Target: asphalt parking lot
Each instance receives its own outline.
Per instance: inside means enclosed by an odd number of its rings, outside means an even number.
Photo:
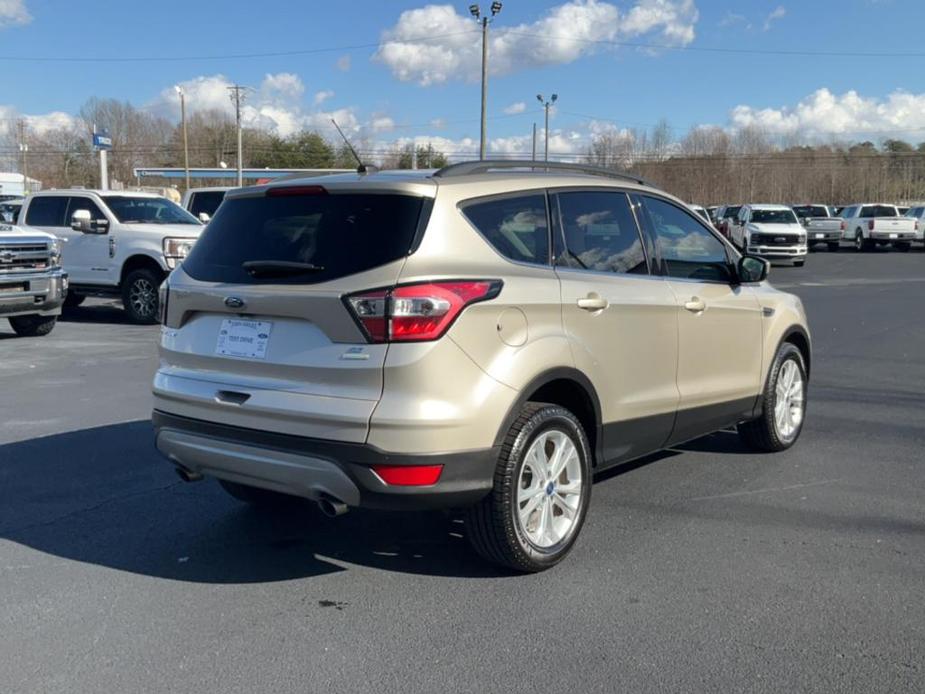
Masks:
[[[815,350],[806,430],[794,450],[774,456],[747,454],[732,434],[721,433],[607,473],[596,484],[588,523],[571,557],[551,572],[530,576],[509,575],[478,561],[461,537],[465,528],[440,514],[379,515],[354,512],[333,521],[300,504],[265,517],[229,498],[213,481],[184,485],[152,448],[149,392],[159,328],[124,325],[119,310],[95,300],[61,322],[49,338],[18,339],[0,322],[0,625],[0,689],[6,692],[277,691],[324,692],[770,691],[922,692],[925,683],[925,252],[857,254],[846,249],[837,254],[814,253],[804,268],[773,268],[771,282],[802,296],[810,316]]]

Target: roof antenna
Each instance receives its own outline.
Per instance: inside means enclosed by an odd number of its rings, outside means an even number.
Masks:
[[[379,170],[375,167],[365,165],[354,148],[337,123],[335,119],[331,118],[332,123],[342,138],[358,164],[357,171],[358,174],[366,174],[377,171]]]

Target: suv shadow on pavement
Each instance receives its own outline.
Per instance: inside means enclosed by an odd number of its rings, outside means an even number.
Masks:
[[[53,556],[159,578],[200,583],[232,584],[283,581],[349,570],[350,564],[413,574],[475,578],[514,575],[479,559],[464,541],[463,521],[441,512],[380,513],[355,510],[335,520],[323,516],[311,502],[295,499],[270,512],[259,512],[228,497],[212,479],[190,485],[179,480],[155,450],[150,421],[132,421],[0,445],[0,537]],[[601,482],[680,453],[675,450],[663,452],[605,471],[596,478]]]
[[[65,307],[59,320],[68,323],[124,325],[134,325],[127,316],[119,300],[89,300],[77,307]]]

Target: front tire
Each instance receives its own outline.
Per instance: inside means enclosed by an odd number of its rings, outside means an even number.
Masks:
[[[548,569],[561,562],[572,548],[584,522],[590,500],[592,479],[590,446],[582,425],[572,413],[560,406],[531,402],[525,406],[507,434],[497,464],[492,492],[477,505],[467,511],[466,533],[475,551],[489,561],[521,572],[536,572]]]
[[[150,269],[142,268],[128,272],[122,287],[122,296],[124,309],[132,323],[140,324],[153,324],[157,322],[158,312],[158,288],[162,279],[159,274]]]
[[[754,450],[764,452],[779,452],[790,448],[800,436],[805,418],[808,382],[804,357],[799,349],[791,343],[784,343],[780,348],[773,363],[761,401],[763,413],[759,418],[739,425],[738,432],[744,443]]]
[[[28,316],[15,316],[8,319],[12,328],[17,335],[23,337],[32,337],[48,335],[53,329],[56,324],[57,316],[26,315]]]

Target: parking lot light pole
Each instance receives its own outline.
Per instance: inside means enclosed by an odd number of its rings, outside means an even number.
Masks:
[[[190,178],[189,157],[188,138],[185,103],[185,95],[181,87],[178,84],[175,88],[179,97],[181,112],[181,119],[184,153],[185,186],[187,191],[190,189]]]
[[[545,114],[545,142],[544,161],[549,162],[549,114],[551,105],[555,103],[558,98],[558,94],[552,94],[550,99],[546,100],[540,93],[537,96],[538,101],[544,106]]]
[[[478,4],[469,5],[469,10],[472,15],[481,26],[482,32],[481,94],[481,121],[480,144],[480,160],[486,160],[487,140],[487,95],[488,73],[488,26],[502,9],[502,2],[495,0],[490,7],[491,15],[482,16],[481,9]]]

